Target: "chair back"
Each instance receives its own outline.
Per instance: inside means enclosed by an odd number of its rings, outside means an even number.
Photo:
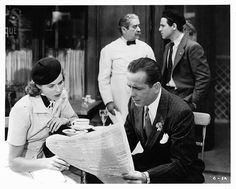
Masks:
[[[197,141],[196,144],[197,146],[201,146],[202,147],[201,152],[201,158],[203,161],[204,157],[204,151],[205,145],[206,129],[207,125],[209,125],[210,124],[211,118],[209,114],[207,113],[197,112],[193,112],[194,116],[194,122],[196,126],[202,126],[202,140],[201,142]]]
[[[210,115],[207,113],[197,112],[193,112],[194,116],[194,121],[196,125],[202,125],[200,126],[209,125],[210,123],[211,118]]]

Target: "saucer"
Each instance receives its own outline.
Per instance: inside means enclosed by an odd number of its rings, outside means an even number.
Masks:
[[[71,128],[77,131],[80,131],[90,129],[94,127],[94,126],[87,124],[76,124],[78,123],[75,124],[70,126]]]
[[[61,131],[68,136],[72,136],[80,134],[88,133],[88,130],[80,130],[76,131],[75,129],[65,129]]]
[[[68,136],[72,136],[76,134],[76,130],[74,129],[65,129],[61,131]]]

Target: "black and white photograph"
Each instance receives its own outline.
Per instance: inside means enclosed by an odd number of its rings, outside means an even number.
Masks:
[[[35,186],[41,184],[52,187],[58,185],[79,187],[83,184],[99,187],[103,184],[126,184],[120,187],[137,187],[129,184],[147,184],[144,186],[163,187],[169,184],[173,187],[215,187],[231,188],[233,181],[231,175],[234,170],[232,166],[233,144],[231,112],[233,99],[232,88],[234,56],[233,42],[235,41],[233,24],[236,13],[234,5],[229,1],[222,2],[184,1],[179,3],[172,1],[126,1],[109,2],[105,1],[92,2],[88,1],[77,2],[70,1],[48,2],[6,1],[1,6],[1,19],[2,23],[1,36],[1,53],[2,57],[1,76],[1,139],[0,175],[5,187],[13,185],[22,186],[29,184]]]

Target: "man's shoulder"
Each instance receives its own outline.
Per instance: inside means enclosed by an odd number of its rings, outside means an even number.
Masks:
[[[122,40],[119,38],[117,39],[113,41],[112,41],[103,47],[103,49],[112,48],[113,48],[122,43]]]
[[[163,89],[164,93],[163,91],[164,95],[166,95],[168,97],[169,105],[170,106],[172,111],[179,112],[184,111],[182,110],[187,110],[191,111],[191,110],[188,104],[180,97],[165,90],[165,92]]]
[[[195,47],[202,48],[202,47],[198,42],[188,38],[186,40],[186,47],[189,48],[194,48]]]
[[[143,45],[151,48],[147,43],[141,40],[137,39],[136,40],[137,44]]]

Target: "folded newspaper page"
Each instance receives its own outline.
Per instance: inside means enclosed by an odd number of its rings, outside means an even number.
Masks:
[[[114,124],[109,126],[102,126],[94,127],[95,131],[87,133],[79,134],[71,136],[58,135],[53,135],[47,138],[46,143],[47,147],[55,154],[63,159],[70,164],[78,168],[94,175],[98,177],[102,182],[107,183],[126,183],[122,178],[122,173],[127,173],[134,170],[134,166],[127,138],[123,124],[122,125],[120,121]]]

